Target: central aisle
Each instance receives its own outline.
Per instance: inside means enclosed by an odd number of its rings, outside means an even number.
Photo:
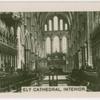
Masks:
[[[58,86],[68,86],[69,80],[68,81],[68,76],[66,75],[58,75]],[[49,76],[45,76],[43,80],[41,82],[41,86],[49,86]],[[54,76],[54,81],[56,78],[56,76]]]

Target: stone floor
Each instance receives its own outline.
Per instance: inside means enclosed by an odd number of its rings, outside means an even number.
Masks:
[[[58,86],[68,86],[67,82],[68,83],[69,83],[68,76],[64,75],[58,75]],[[49,86],[49,76],[45,76],[43,79],[43,80],[40,81],[40,86]],[[37,81],[33,81],[35,82],[31,82],[33,83],[30,85],[35,86],[37,85]],[[56,80],[56,76],[54,76],[54,80]]]

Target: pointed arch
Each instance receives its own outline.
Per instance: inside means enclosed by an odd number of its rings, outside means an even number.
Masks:
[[[53,52],[57,52],[55,51],[59,52],[59,37],[57,36],[55,36],[53,40]]]
[[[53,20],[54,24],[53,22],[54,26],[54,31],[57,31],[58,29],[58,17],[56,16],[54,16]]]
[[[49,31],[52,31],[52,20],[49,20]]]

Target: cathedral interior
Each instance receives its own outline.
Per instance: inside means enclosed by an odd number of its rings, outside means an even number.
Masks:
[[[86,86],[88,91],[100,91],[100,12],[96,11],[86,12],[69,12],[65,11],[63,12],[0,12],[0,92],[4,92],[19,91],[22,86]]]

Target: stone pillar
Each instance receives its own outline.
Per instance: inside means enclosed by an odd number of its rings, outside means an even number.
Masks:
[[[12,55],[10,55],[10,67],[12,67]]]
[[[28,65],[28,51],[29,50],[25,49],[25,71],[27,69]]]
[[[34,70],[34,58],[35,60],[34,56],[34,52],[31,52],[31,70]]]
[[[29,66],[28,66],[31,71],[31,66],[32,68],[31,63],[31,50],[29,50]]]
[[[26,26],[24,27],[22,24],[19,24],[17,27],[17,34],[16,32],[17,36],[17,65],[18,69],[22,69],[22,68],[24,61],[24,49],[25,39],[25,35],[28,35],[24,32],[26,32]],[[25,27],[25,30],[24,29]]]
[[[6,62],[5,60],[6,64],[5,65],[7,69],[8,63],[9,60],[8,59],[8,54],[6,54]]]
[[[47,31],[49,31],[49,24],[48,20],[46,24],[47,26]]]
[[[13,71],[15,71],[15,58],[13,54],[13,62],[12,60],[13,64]]]
[[[50,40],[51,38],[51,55],[53,52],[53,40],[51,36]]]
[[[85,64],[87,67],[88,61],[88,46],[86,41],[84,45],[85,47]]]
[[[91,46],[90,33],[91,29],[90,28],[90,23],[91,21],[89,16],[90,16],[89,12],[87,12],[87,36],[88,48],[88,65],[92,67],[93,68],[92,55],[92,50]]]
[[[78,53],[79,55],[78,54],[79,58],[78,56],[79,60],[79,69],[81,69],[82,65],[82,50],[80,49]]]
[[[67,37],[66,38],[66,53],[68,53],[69,43],[69,41]]]
[[[52,18],[52,31],[54,31],[54,20]]]
[[[17,65],[18,69],[21,69],[21,42],[20,39],[21,41],[20,33],[21,35],[21,31],[20,27],[17,27],[17,41],[18,39],[17,48]]]
[[[62,51],[62,38],[60,36],[59,41],[59,49],[61,53]]]
[[[26,71],[29,65],[29,49],[27,49],[25,50],[26,58],[25,56],[26,62]]]
[[[17,69],[17,55],[15,55],[15,72]]]
[[[89,39],[88,42],[88,65],[92,67],[93,67],[92,56],[92,51],[90,39],[88,38]]]
[[[5,54],[1,53],[1,59],[2,57],[1,62],[1,66],[3,70],[4,71],[5,71],[4,64],[4,55]]]
[[[1,68],[1,51],[0,53],[0,70]]]
[[[11,71],[11,55],[9,55],[9,71]]]
[[[15,59],[14,54],[12,59],[14,60],[12,60],[13,64],[13,69],[15,72]]]
[[[26,62],[27,64],[26,60],[27,62],[26,57],[26,48],[24,48],[24,57],[25,61],[24,70],[26,70]]]
[[[67,42],[67,54],[69,51],[70,46],[68,45],[70,45],[70,41],[69,37],[67,38],[66,36]]]
[[[85,66],[85,47],[83,45],[82,50],[82,66],[86,67]]]
[[[43,43],[43,48],[44,52],[43,50],[44,54],[43,52],[43,57],[46,57],[46,42],[44,38]]]

